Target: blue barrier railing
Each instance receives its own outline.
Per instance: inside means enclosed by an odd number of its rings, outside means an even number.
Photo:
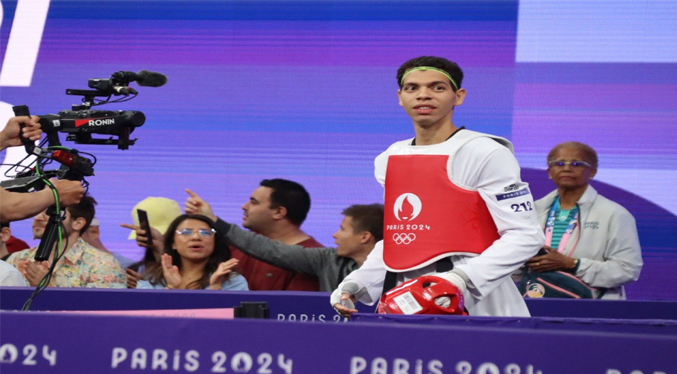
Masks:
[[[329,294],[313,292],[275,292],[253,291],[244,292],[159,290],[113,290],[66,288],[47,288],[32,303],[31,310],[120,310],[153,309],[220,308],[237,306],[243,301],[264,301],[268,303],[271,319],[282,320],[332,322],[341,320],[329,304]],[[528,299],[527,303],[533,317],[644,319],[670,319],[677,320],[677,301],[627,301],[593,300],[537,299]],[[33,291],[29,288],[0,288],[0,310],[19,310]],[[358,310],[363,313],[371,313],[375,308],[358,303]]]
[[[271,373],[430,374],[454,373],[493,374],[550,374],[567,373],[614,374],[641,373],[664,374],[673,373],[677,365],[677,336],[580,331],[520,330],[498,327],[433,326],[404,324],[362,323],[333,324],[280,322],[268,320],[234,320],[149,317],[131,317],[43,312],[0,312],[0,371],[4,374],[59,373],[147,373],[170,372],[193,373]]]

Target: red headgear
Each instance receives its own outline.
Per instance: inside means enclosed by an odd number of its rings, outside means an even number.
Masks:
[[[379,314],[445,314],[468,315],[464,310],[464,305],[463,294],[450,282],[440,277],[431,275],[427,275],[410,280],[398,286],[387,292],[381,297],[377,310]],[[439,301],[441,305],[436,304],[435,300],[441,297],[448,297],[448,303]]]

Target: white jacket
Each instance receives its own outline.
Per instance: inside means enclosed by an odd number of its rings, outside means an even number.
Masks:
[[[575,275],[588,285],[607,289],[602,299],[627,299],[623,285],[638,280],[643,264],[635,219],[624,207],[600,195],[592,186],[588,186],[578,203],[581,226],[576,228],[564,249],[563,254],[575,258],[579,258],[580,263]],[[540,224],[544,229],[550,207],[558,195],[557,189],[535,203]]]

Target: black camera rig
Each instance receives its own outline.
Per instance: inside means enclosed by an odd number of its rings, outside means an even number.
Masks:
[[[59,137],[60,132],[67,134],[66,140],[73,141],[77,144],[102,144],[117,145],[119,149],[125,150],[137,140],[129,137],[136,127],[143,126],[146,117],[141,111],[114,111],[92,110],[91,107],[109,103],[124,102],[133,99],[139,93],[128,85],[134,80],[141,86],[159,87],[165,84],[167,79],[164,75],[143,70],[138,73],[126,71],[116,72],[107,79],[90,79],[88,83],[90,90],[66,89],[66,95],[82,96],[82,103],[55,114],[39,115],[41,128],[46,137],[37,147],[30,139],[21,138],[29,158],[33,156],[37,157],[33,166],[22,166],[20,162],[13,167],[17,172],[13,179],[1,182],[0,186],[6,190],[17,192],[33,192],[48,186],[53,189],[57,203],[46,210],[50,217],[35,257],[39,261],[48,260],[56,237],[57,230],[62,224],[63,216],[58,204],[58,195],[54,186],[49,182],[49,178],[80,180],[87,189],[88,182],[84,178],[94,175],[95,156],[91,154],[62,146]],[[30,116],[28,106],[23,105],[13,107],[16,116]],[[55,161],[61,165],[58,170],[44,170],[45,166]],[[91,134],[102,134],[111,136],[107,138],[94,138]],[[111,100],[114,96],[119,98]]]
[[[112,144],[117,145],[119,149],[126,149],[135,143],[136,139],[130,140],[129,136],[134,129],[142,125],[145,121],[145,115],[138,111],[114,111],[92,110],[91,107],[108,103],[126,102],[137,96],[138,92],[129,86],[130,82],[135,81],[141,86],[158,87],[164,85],[167,81],[167,77],[161,74],[143,70],[138,73],[126,71],[114,72],[109,79],[89,79],[88,86],[93,90],[69,89],[65,90],[67,95],[82,96],[82,104],[72,106],[72,110],[65,110],[56,114],[40,115],[40,122],[42,129],[47,135],[50,146],[60,145],[57,133],[62,132],[68,134],[66,140],[71,140],[78,144]],[[99,139],[92,138],[92,134],[99,134],[112,135],[118,138]],[[123,96],[115,100],[110,100],[114,96]],[[106,97],[103,101],[97,97]]]

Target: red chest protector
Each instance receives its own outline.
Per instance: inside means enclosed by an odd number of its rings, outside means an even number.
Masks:
[[[384,251],[383,255],[385,264],[389,271],[400,272],[420,268],[455,253],[480,254],[499,238],[496,226],[479,192],[466,190],[455,185],[450,181],[447,172],[448,155],[391,155],[388,159],[385,184]]]

